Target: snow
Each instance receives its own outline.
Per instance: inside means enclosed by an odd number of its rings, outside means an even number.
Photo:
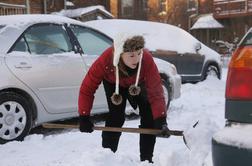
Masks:
[[[70,1],[66,1],[66,6],[74,6],[74,3]]]
[[[252,149],[252,135],[251,130],[252,132],[252,126],[247,124],[234,124],[236,125],[232,125],[232,128],[230,127],[222,129],[222,130],[214,135],[215,140],[220,143],[246,149]]]
[[[209,48],[205,45],[199,41],[190,34],[182,29],[172,25],[167,24],[148,21],[131,20],[123,19],[106,19],[102,20],[98,20],[88,21],[84,23],[84,24],[104,33],[113,39],[119,33],[127,33],[129,32],[145,36],[144,37],[146,42],[145,47],[152,51],[161,50],[175,51],[180,54],[189,53],[196,53],[195,46],[201,43],[201,48],[197,53],[205,55],[206,60],[214,60],[220,62],[220,55],[215,51]]]
[[[96,6],[91,6],[83,8],[73,9],[62,10],[59,12],[55,12],[51,13],[54,14],[68,17],[73,18],[79,17],[83,15],[93,11],[95,10],[99,10],[103,12],[112,17],[114,17],[113,15],[104,8],[104,6],[98,5]]]
[[[191,30],[198,29],[211,29],[220,28],[224,28],[224,26],[215,19],[214,18],[212,14],[207,14],[202,16],[194,23],[194,24],[191,28]]]
[[[157,138],[154,154],[154,164],[139,161],[139,138],[138,134],[129,134],[123,133],[119,144],[118,151],[114,153],[107,149],[101,148],[101,134],[98,130],[91,133],[80,133],[78,129],[66,130],[48,135],[38,134],[32,134],[26,137],[23,142],[13,141],[0,146],[1,165],[6,166],[84,166],[105,166],[109,165],[114,166],[146,166],[150,165],[163,166],[202,166],[203,162],[207,166],[211,166],[211,140],[213,133],[222,128],[225,122],[224,117],[224,95],[227,69],[223,69],[223,76],[222,80],[209,76],[205,81],[194,84],[183,84],[180,98],[171,102],[167,119],[170,129],[185,130],[185,135],[189,137],[188,142],[191,146],[191,150],[188,150],[184,144],[182,138],[173,136],[169,138]],[[139,124],[139,119],[125,121],[124,127],[137,127]],[[194,129],[192,125],[199,120],[198,124]],[[104,125],[103,121],[95,125]],[[251,132],[251,127],[247,129]],[[248,137],[251,138],[251,133]]]
[[[76,21],[76,20],[61,16],[54,15],[50,15],[33,14],[29,15],[18,15],[0,16],[0,26],[4,26],[4,27],[0,29],[0,41],[6,41],[0,44],[0,53],[6,53],[13,44],[26,28],[33,24],[40,23],[53,23],[57,24],[66,23],[70,24],[83,25],[80,21]]]
[[[158,49],[167,50],[177,51],[178,53],[195,52],[195,48],[193,47],[191,43],[197,43],[197,39],[193,38],[190,34],[183,30],[171,25],[154,22],[142,21],[133,20],[117,19],[103,19],[105,20],[100,20],[88,21],[83,24],[85,24],[100,31],[113,38],[115,38],[119,33],[121,34],[130,32],[136,34],[143,35],[145,39],[146,43],[146,48],[154,51]],[[189,43],[191,44],[180,44],[182,43]]]
[[[65,17],[56,15],[40,14],[31,14],[29,15],[25,14],[22,14],[18,15],[12,15],[0,16],[0,25],[6,25],[6,27],[10,26],[14,28],[20,28],[24,26],[27,27],[27,25],[32,24],[47,22],[52,23],[64,23],[66,22],[70,24],[76,24],[80,25],[81,23],[81,22]]]

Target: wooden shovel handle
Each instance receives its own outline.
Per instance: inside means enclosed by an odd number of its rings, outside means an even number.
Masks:
[[[109,131],[114,132],[120,132],[137,133],[143,134],[160,135],[162,132],[163,131],[159,129],[155,129],[139,128],[126,128],[110,127],[104,127],[96,126],[92,128],[95,130]],[[168,132],[167,130],[167,134],[177,136],[183,136],[183,131],[173,130],[169,130]]]
[[[115,132],[120,132],[137,133],[143,134],[160,135],[162,132],[163,131],[159,129],[155,129],[137,128],[124,128],[114,127],[110,127],[94,126],[93,129],[96,130],[106,131]],[[78,125],[62,124],[48,123],[44,123],[42,126],[45,128],[55,128],[64,129],[71,128],[79,128],[79,126]],[[175,136],[183,136],[183,131],[175,130],[169,130],[167,133],[167,134]]]
[[[96,130],[106,131],[115,132],[124,132],[133,133],[148,134],[155,135],[159,137],[162,137],[167,138],[168,135],[178,136],[182,136],[183,138],[183,140],[187,148],[190,150],[190,146],[188,145],[185,137],[183,133],[183,131],[177,130],[172,130],[166,131],[168,132],[163,135],[162,133],[161,135],[162,131],[163,130],[158,129],[154,129],[138,128],[126,128],[110,127],[94,126],[93,129]],[[79,128],[79,125],[62,124],[48,123],[44,123],[42,126],[45,128],[56,128],[60,129],[75,128]]]

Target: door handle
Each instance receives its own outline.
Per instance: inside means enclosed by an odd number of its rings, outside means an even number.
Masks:
[[[15,65],[15,68],[22,69],[28,69],[32,68],[32,66],[25,62],[21,62],[17,65]]]

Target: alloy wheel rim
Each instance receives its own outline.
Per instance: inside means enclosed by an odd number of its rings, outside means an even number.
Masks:
[[[27,119],[25,110],[24,109],[18,102],[14,101],[9,101],[2,103],[0,106],[0,138],[7,140],[11,140],[16,138],[24,131],[26,124]]]

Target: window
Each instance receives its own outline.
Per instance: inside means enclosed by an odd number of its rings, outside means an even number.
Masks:
[[[188,7],[187,5],[188,9],[186,10],[189,12],[198,10],[197,9],[197,1],[195,0],[188,0]]]
[[[122,16],[133,16],[133,11],[134,1],[132,0],[122,0],[121,3],[121,12]]]
[[[167,9],[167,4],[166,0],[160,0],[160,6],[159,4],[160,8],[160,13],[166,13]]]
[[[28,52],[28,51],[33,54],[50,54],[68,52],[72,51],[72,46],[70,42],[69,38],[66,32],[63,28],[62,26],[58,25],[48,24],[50,25],[37,25],[30,28],[16,44],[13,50],[17,51]]]
[[[22,37],[16,44],[12,51],[18,51],[25,52],[29,52],[28,47],[25,41],[24,37]]]
[[[112,45],[112,40],[111,40],[107,37],[97,32],[87,28],[73,25],[71,25],[71,28],[76,36],[85,54],[92,55],[100,55],[104,50]]]
[[[144,10],[148,10],[148,0],[142,0],[143,8]]]

